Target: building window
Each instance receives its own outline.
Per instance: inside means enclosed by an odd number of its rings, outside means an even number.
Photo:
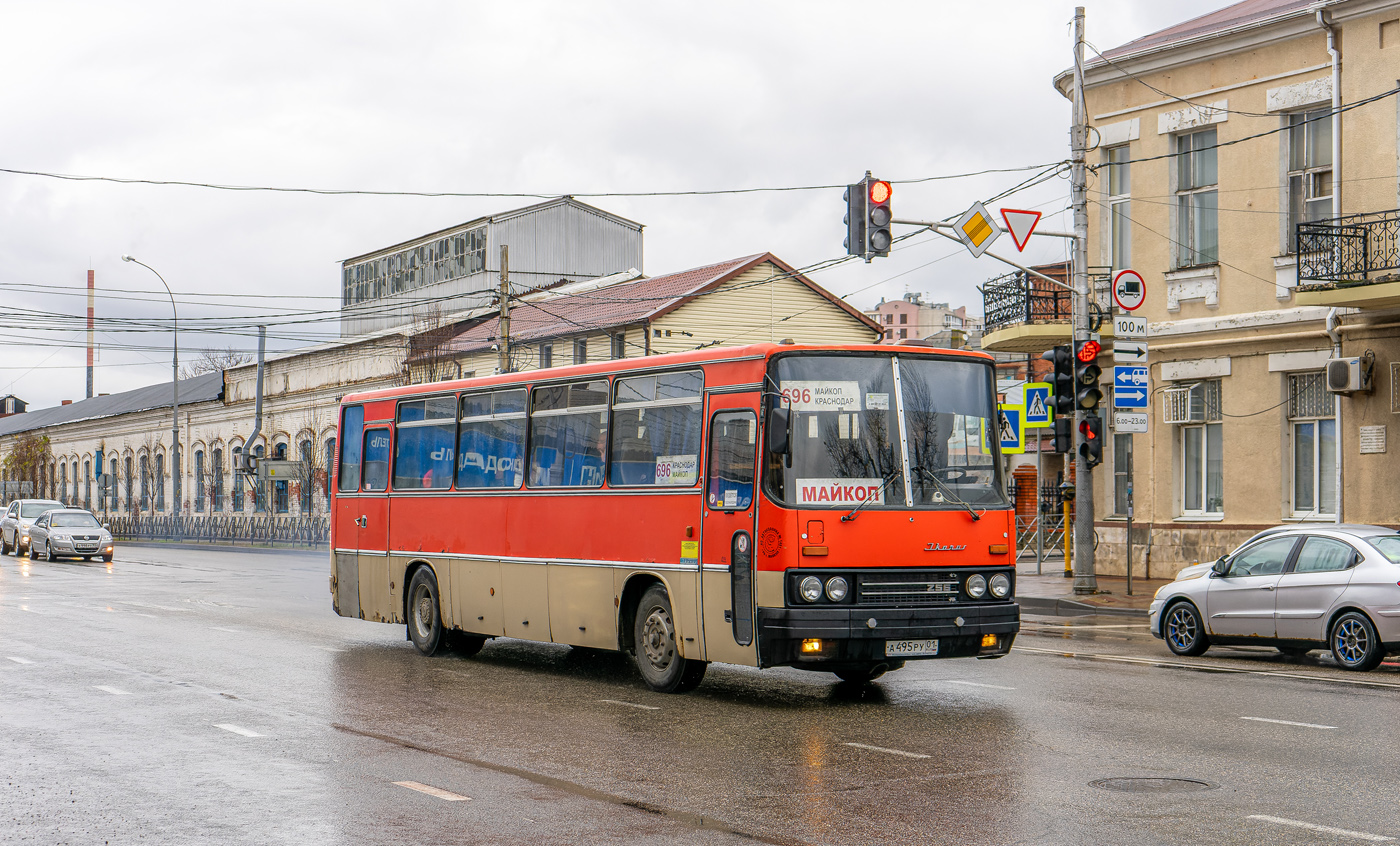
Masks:
[[[83,478],[84,482],[83,491],[83,508],[91,510],[92,506],[91,501],[92,471],[90,459],[84,459],[83,464]]]
[[[215,448],[211,454],[212,465],[211,469],[212,483],[211,503],[213,512],[218,513],[223,511],[224,505],[223,501],[224,487],[223,449]]]
[[[587,346],[587,339],[576,339],[573,343],[573,364],[582,364],[586,363],[588,359]]]
[[[1129,155],[1128,144],[1109,148],[1106,152],[1109,214],[1110,218],[1110,237],[1111,265],[1115,271],[1131,267],[1131,240],[1130,195],[1131,191]]]
[[[196,512],[204,511],[206,490],[204,475],[204,450],[196,450],[194,454],[194,471],[195,495],[194,508]]]
[[[1324,372],[1289,374],[1289,414],[1292,442],[1292,513],[1295,518],[1332,517],[1337,513],[1336,460],[1337,455],[1336,428],[1333,394],[1326,389]]]
[[[899,332],[899,338],[904,339],[908,337],[908,331],[906,328],[902,328],[898,330]]]
[[[110,489],[109,493],[110,499],[110,506],[112,510],[119,510],[119,491],[117,485],[117,481],[119,477],[119,467],[118,460],[114,458],[110,463]],[[129,479],[130,473],[130,460],[128,456],[126,460],[127,477],[128,481],[127,488],[127,496],[129,502],[131,492]]]
[[[891,340],[893,339],[893,335],[894,329],[888,329],[884,331],[884,338]]]
[[[1187,267],[1218,262],[1217,165],[1217,130],[1211,129],[1179,136],[1176,141],[1177,179],[1177,267]]]
[[[1330,109],[1321,109],[1302,113],[1289,115],[1288,148],[1288,195],[1289,199],[1288,248],[1289,253],[1296,251],[1296,227],[1299,223],[1320,220],[1331,216],[1333,188],[1333,172]]]
[[[908,313],[899,313],[899,324],[908,324]]]
[[[625,332],[617,333],[612,336],[612,359],[626,359],[626,336]]]
[[[1182,513],[1187,516],[1217,516],[1223,514],[1223,450],[1220,405],[1220,381],[1210,380],[1187,386],[1188,396],[1189,421],[1180,426]]]
[[[1113,514],[1122,516],[1126,516],[1128,511],[1128,487],[1130,479],[1132,434],[1113,434],[1113,463],[1114,497]]]
[[[552,351],[553,347],[552,343],[542,343],[539,348],[539,367],[542,369],[552,367]]]
[[[328,438],[325,444],[325,474],[323,482],[323,490],[326,502],[326,508],[329,513],[331,505],[331,488],[335,467],[336,445],[336,438]]]
[[[150,491],[151,479],[149,457],[144,454],[139,457],[140,485],[140,509],[144,511],[150,508]]]
[[[155,457],[154,483],[155,491],[155,510],[159,511],[163,511],[165,507],[164,462],[164,456],[158,453]]]
[[[299,510],[302,515],[310,515],[312,511],[312,473],[313,463],[312,442],[308,439],[300,442],[300,459],[302,463],[302,469],[299,500]]]
[[[275,509],[278,514],[289,513],[289,483],[285,481],[274,482]],[[288,445],[283,443],[277,445],[274,449],[274,459],[280,461],[288,460]]]
[[[242,447],[234,447],[232,451],[232,459],[235,472],[232,494],[232,511],[241,513],[244,509],[244,499],[243,482],[244,476],[237,472],[242,466]]]
[[[67,462],[59,462],[59,496],[56,498],[61,502],[67,503],[68,499],[68,467]]]

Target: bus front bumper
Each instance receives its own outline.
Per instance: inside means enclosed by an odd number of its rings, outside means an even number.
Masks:
[[[810,666],[813,670],[825,665],[956,657],[998,657],[1009,652],[1019,628],[1019,605],[1012,601],[980,604],[958,604],[929,608],[879,608],[845,607],[799,608],[757,608],[756,625],[761,666]],[[911,647],[924,654],[901,653],[899,649]],[[926,654],[934,647],[937,654]]]

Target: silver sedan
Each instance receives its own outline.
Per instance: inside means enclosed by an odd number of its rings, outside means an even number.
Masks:
[[[1376,526],[1283,527],[1258,534],[1235,551],[1211,564],[1197,564],[1181,570],[1174,581],[1158,589],[1150,608],[1150,629],[1175,655],[1200,655],[1212,645],[1268,645],[1294,656],[1316,649],[1330,649],[1340,667],[1364,672],[1376,668],[1388,653],[1400,653],[1400,532]]]
[[[90,512],[80,509],[54,509],[45,512],[35,520],[30,529],[31,544],[29,553],[31,558],[55,561],[60,557],[81,557],[89,561],[96,557],[100,557],[107,562],[113,561],[114,543],[109,530]]]

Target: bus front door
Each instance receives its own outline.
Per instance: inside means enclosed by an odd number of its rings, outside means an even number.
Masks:
[[[706,660],[753,666],[758,665],[754,634],[754,572],[753,535],[755,523],[758,426],[756,409],[760,396],[755,393],[710,395],[705,494],[703,503],[701,549],[702,612]]]

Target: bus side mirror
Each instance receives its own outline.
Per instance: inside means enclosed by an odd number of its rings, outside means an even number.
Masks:
[[[766,442],[768,453],[778,455],[784,455],[789,452],[790,410],[786,408],[775,408],[770,411],[767,420]]]

